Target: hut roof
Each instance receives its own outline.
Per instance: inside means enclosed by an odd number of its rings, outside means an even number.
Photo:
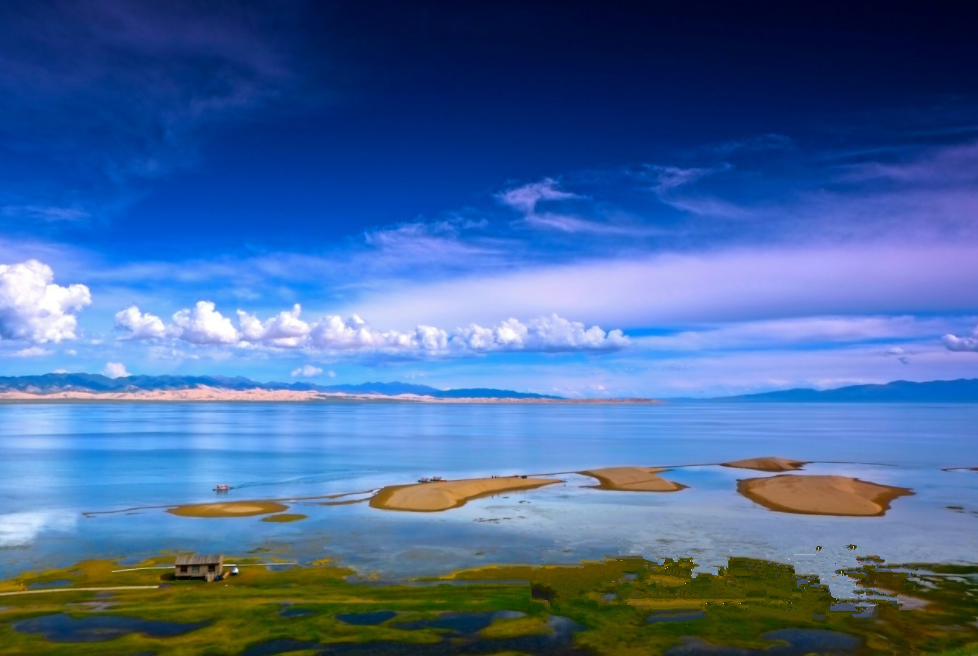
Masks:
[[[222,564],[224,555],[216,554],[214,555],[188,555],[178,556],[175,561],[175,566],[190,566],[199,565]]]

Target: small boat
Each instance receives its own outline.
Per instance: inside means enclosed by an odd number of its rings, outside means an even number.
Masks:
[[[431,479],[427,477],[423,477],[418,479],[418,483],[426,483],[431,482]]]
[[[440,482],[444,481],[444,478],[440,476],[434,476],[430,478],[431,483],[432,482]]]
[[[231,489],[232,489],[230,485],[226,484],[217,484],[214,489],[215,492],[227,492]]]

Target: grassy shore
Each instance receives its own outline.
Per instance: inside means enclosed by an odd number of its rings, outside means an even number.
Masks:
[[[978,568],[916,565],[914,574],[899,573],[872,561],[849,573],[869,588],[913,596],[927,604],[910,612],[890,601],[878,604],[871,619],[854,618],[852,612],[830,610],[837,601],[819,581],[797,574],[791,566],[752,559],[734,559],[716,575],[693,576],[696,564],[689,560],[653,562],[637,558],[620,558],[560,567],[502,566],[462,571],[424,585],[370,585],[347,580],[354,572],[325,560],[303,567],[266,566],[268,558],[228,558],[239,566],[241,575],[213,583],[172,580],[168,556],[125,568],[112,561],[89,561],[67,568],[23,575],[0,584],[0,600],[0,642],[4,654],[92,655],[145,653],[238,655],[259,645],[279,644],[314,653],[333,643],[357,643],[369,651],[374,643],[398,646],[401,654],[409,646],[439,645],[440,653],[547,652],[538,648],[512,649],[520,645],[548,645],[555,628],[554,616],[578,623],[566,645],[610,656],[661,653],[691,636],[716,644],[762,649],[772,645],[763,635],[783,628],[827,630],[852,635],[862,642],[857,654],[943,654],[961,656],[978,653],[978,629],[973,622],[978,612]],[[136,632],[97,642],[60,642],[36,632],[25,632],[25,620],[63,614],[83,623],[88,618],[122,617],[195,625],[180,636],[154,637]],[[345,613],[389,611],[377,625],[351,624],[341,618]],[[454,612],[487,618],[473,631],[449,628]],[[686,621],[648,622],[650,615],[680,609],[701,613]]]

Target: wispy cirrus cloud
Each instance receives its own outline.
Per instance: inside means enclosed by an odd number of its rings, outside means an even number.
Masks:
[[[582,198],[580,195],[559,189],[558,182],[552,178],[545,178],[540,181],[512,188],[497,194],[497,198],[504,204],[526,215],[533,215],[537,213],[537,207],[541,202],[552,201],[573,200]]]
[[[922,340],[932,343],[953,321],[943,318],[919,318],[908,315],[898,316],[826,316],[802,317],[763,321],[749,321],[711,326],[661,335],[633,337],[637,347],[664,352],[704,351],[734,349],[776,349],[788,346],[842,345],[895,340]],[[885,350],[889,356],[906,356],[901,347],[893,347],[896,351]]]
[[[685,167],[652,165],[646,169],[650,182],[650,187],[661,202],[675,209],[697,216],[738,219],[750,216],[751,212],[746,208],[696,188],[696,183],[707,178],[732,170],[733,166],[725,162],[713,166],[685,168]]]
[[[552,311],[564,316],[588,317],[626,327],[654,326],[723,321],[730,322],[805,316],[929,313],[960,314],[978,306],[978,290],[959,281],[978,278],[978,260],[970,243],[956,245],[863,243],[827,246],[790,247],[778,244],[687,253],[667,253],[623,259],[603,258],[529,268],[510,273],[443,280],[413,286],[409,292],[380,290],[362,295],[355,303],[360,312],[395,325],[422,316],[433,322],[448,323],[495,316],[523,316]]]
[[[197,3],[148,4],[106,0],[80,4],[58,0],[6,5],[0,10],[0,91],[6,99],[0,108],[0,151],[7,161],[21,164],[7,170],[12,174],[20,168],[32,176],[0,192],[0,219],[78,222],[116,212],[146,191],[145,183],[195,163],[200,128],[213,121],[234,119],[276,99],[295,81],[288,42],[269,30],[263,16],[279,8],[252,4],[231,13]]]
[[[0,208],[0,216],[34,221],[51,222],[73,222],[82,221],[91,218],[91,213],[78,207],[30,205],[5,205]]]
[[[586,196],[566,191],[559,188],[557,181],[551,178],[545,178],[541,181],[512,188],[496,194],[496,198],[503,204],[519,212],[522,216],[519,223],[532,228],[571,235],[591,235],[618,238],[640,236],[657,232],[644,225],[632,223],[614,222],[585,218],[574,213],[554,210],[542,211],[537,207],[544,201],[591,201]]]

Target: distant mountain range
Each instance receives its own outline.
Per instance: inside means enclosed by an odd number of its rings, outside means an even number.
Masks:
[[[0,392],[20,392],[43,395],[64,392],[116,393],[148,391],[174,391],[205,387],[239,391],[259,389],[273,391],[280,390],[306,392],[340,393],[362,395],[368,394],[390,396],[409,394],[444,399],[460,398],[507,399],[560,399],[560,397],[504,390],[479,388],[473,389],[440,390],[429,386],[396,382],[322,386],[306,382],[284,383],[262,383],[243,377],[205,376],[133,376],[113,378],[97,374],[74,373],[28,376],[0,377]]]
[[[281,383],[277,382],[262,383],[244,377],[206,376],[134,376],[111,378],[99,374],[68,373],[30,376],[0,377],[0,392],[17,392],[41,395],[76,392],[99,394],[174,391],[204,388],[235,391],[258,390],[389,396],[412,395],[442,399],[566,400],[562,397],[487,388],[441,390],[430,386],[398,382],[373,382],[351,385],[322,385],[306,382]],[[883,384],[849,386],[827,390],[819,390],[802,388],[763,393],[701,399],[665,399],[674,402],[722,402],[743,403],[802,402],[806,403],[861,402],[895,403],[904,402],[945,402],[978,403],[978,379],[920,382],[899,381]]]
[[[753,403],[776,402],[884,402],[888,403],[911,402],[945,402],[978,403],[978,379],[959,379],[959,380],[919,382],[899,381],[883,384],[856,385],[827,390],[806,389],[802,388],[764,393],[714,398],[708,400],[713,401]]]

